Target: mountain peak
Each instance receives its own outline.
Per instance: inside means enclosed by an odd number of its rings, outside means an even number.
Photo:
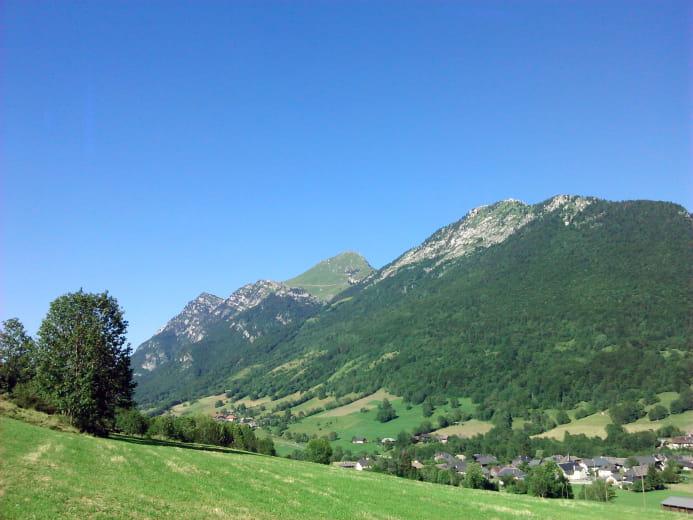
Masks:
[[[300,275],[284,282],[286,286],[300,288],[323,300],[329,300],[349,286],[359,282],[374,271],[363,256],[353,251],[346,251],[320,262],[307,271]]]

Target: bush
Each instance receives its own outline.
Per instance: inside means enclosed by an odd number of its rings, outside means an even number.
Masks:
[[[656,405],[650,409],[647,415],[650,421],[655,421],[663,419],[669,415],[668,410],[662,405]]]
[[[568,415],[565,411],[561,410],[557,413],[556,418],[556,422],[560,425],[566,424],[570,422],[572,422],[571,421]]]
[[[631,423],[639,419],[645,415],[645,413],[643,405],[637,402],[629,401],[611,407],[610,412],[610,416],[614,423],[619,425]]]
[[[583,486],[582,485],[578,498],[587,500],[607,502],[613,500],[616,494],[613,486],[604,480],[598,479],[589,485]]]
[[[149,419],[134,408],[125,409],[120,408],[116,410],[115,419],[115,429],[127,435],[145,435],[149,428]]]

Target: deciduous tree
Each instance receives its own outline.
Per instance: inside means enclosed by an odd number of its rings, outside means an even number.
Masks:
[[[105,292],[98,294],[86,293],[81,290],[59,297],[51,303],[49,311],[38,331],[36,380],[42,392],[58,411],[68,417],[73,425],[87,432],[104,435],[112,426],[117,407],[129,408],[132,404],[132,395],[134,387],[130,365],[130,346],[126,342],[127,323],[116,299]]]
[[[27,334],[22,323],[16,317],[2,322],[0,329],[0,392],[11,392],[17,384],[30,380],[33,374],[31,355],[34,348],[34,341]]]
[[[316,438],[310,440],[307,445],[305,452],[305,457],[308,461],[324,464],[329,464],[332,454],[332,449],[328,441],[322,438]]]

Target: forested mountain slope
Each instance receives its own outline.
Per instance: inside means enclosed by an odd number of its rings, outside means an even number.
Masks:
[[[691,217],[682,207],[669,203],[645,201],[611,202],[590,198],[559,196],[532,207],[512,199],[474,210],[461,220],[436,232],[427,241],[334,298],[330,305],[306,314],[306,321],[295,320],[280,336],[264,335],[216,368],[215,386],[239,396],[249,393],[279,396],[320,386],[323,392],[337,396],[384,387],[417,403],[427,395],[472,396],[488,414],[507,411],[514,416],[523,415],[527,408],[574,404],[579,401],[608,402],[647,391],[674,390],[691,383],[691,317],[693,310],[691,291],[693,247]],[[218,335],[219,343],[208,342],[208,349],[218,348],[223,339]],[[168,392],[167,398],[180,394],[181,386]]]

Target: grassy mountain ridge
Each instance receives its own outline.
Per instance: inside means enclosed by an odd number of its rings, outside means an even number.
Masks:
[[[301,288],[314,295],[324,300],[330,300],[337,294],[371,274],[374,270],[368,263],[364,257],[357,253],[351,251],[347,251],[336,256],[322,261],[307,271],[300,275],[284,282],[287,286]]]
[[[151,518],[198,519],[220,518],[243,519],[338,519],[369,518],[375,520],[429,518],[509,519],[518,517],[578,519],[639,517],[642,509],[621,505],[569,500],[545,500],[524,496],[457,488],[407,480],[388,476],[197,445],[190,446],[133,438],[104,439],[54,431],[0,416],[0,429],[2,433],[0,477],[3,483],[0,517],[7,519],[147,519]],[[674,514],[648,508],[647,518],[676,518]]]

